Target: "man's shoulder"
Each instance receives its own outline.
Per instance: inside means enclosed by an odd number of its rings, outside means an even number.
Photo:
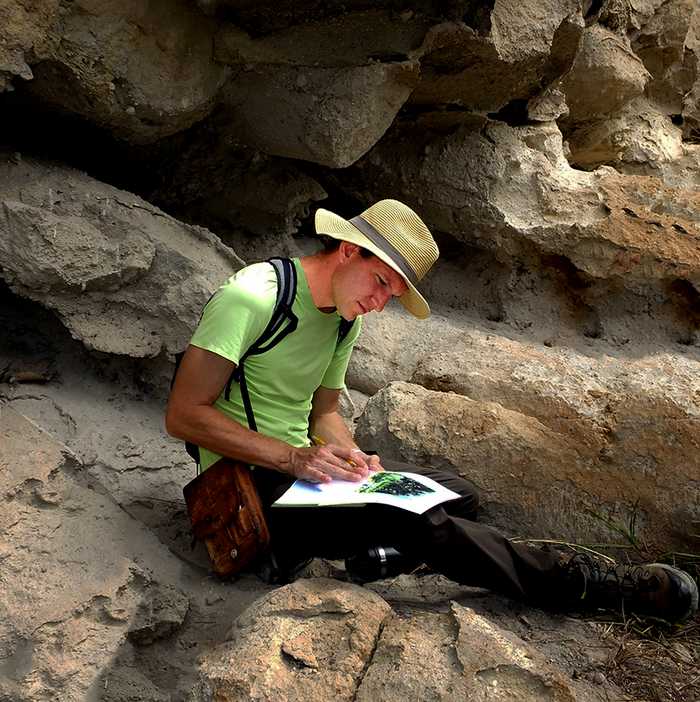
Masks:
[[[219,288],[207,304],[191,341],[193,345],[212,351],[236,363],[250,343],[262,333],[272,316],[277,292],[277,281],[275,272],[271,264],[264,262],[249,265],[235,273]]]
[[[238,304],[242,303],[260,309],[272,308],[276,299],[277,291],[277,279],[274,269],[269,262],[259,262],[247,266],[241,269],[229,278],[218,290],[216,296],[221,301],[228,301]]]

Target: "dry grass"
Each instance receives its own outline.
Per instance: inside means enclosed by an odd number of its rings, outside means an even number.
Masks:
[[[637,702],[698,702],[700,698],[700,615],[693,620],[682,625],[672,625],[662,622],[652,622],[634,617],[618,622],[599,623],[603,638],[614,643],[615,649],[603,669],[607,678]]]

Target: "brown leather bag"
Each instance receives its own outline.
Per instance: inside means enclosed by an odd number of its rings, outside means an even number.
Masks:
[[[227,577],[237,574],[268,549],[270,536],[263,512],[262,505],[248,466],[225,458],[214,464],[185,486],[183,491],[195,539],[204,541],[211,560],[214,572],[223,577]]]

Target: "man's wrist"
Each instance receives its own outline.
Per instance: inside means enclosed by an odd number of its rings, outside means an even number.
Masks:
[[[295,463],[295,455],[296,449],[294,446],[280,442],[283,443],[283,447],[279,457],[275,462],[274,468],[282,473],[293,474],[293,467]]]

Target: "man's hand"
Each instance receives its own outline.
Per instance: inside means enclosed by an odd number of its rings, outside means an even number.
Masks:
[[[331,444],[327,444],[323,446],[315,446],[292,449],[288,462],[284,467],[284,471],[299,479],[315,482],[326,483],[334,479],[339,479],[357,482],[365,479],[372,468],[366,459],[370,458],[362,452]]]
[[[355,457],[360,457],[364,463],[368,466],[369,471],[374,472],[384,471],[379,455],[374,454],[370,455],[366,454],[360,449],[356,448],[351,451],[352,456],[351,460],[355,460]]]

